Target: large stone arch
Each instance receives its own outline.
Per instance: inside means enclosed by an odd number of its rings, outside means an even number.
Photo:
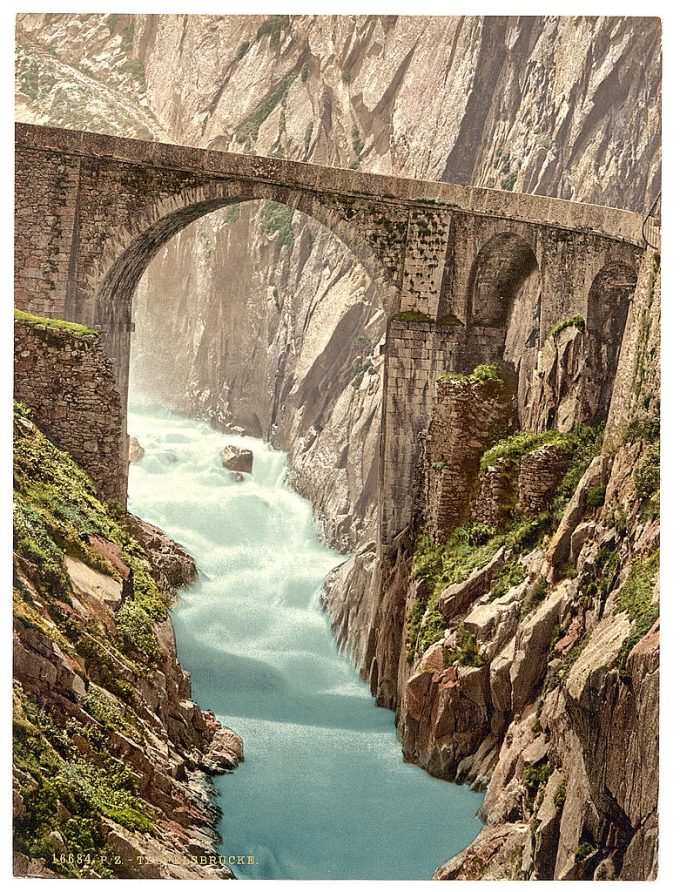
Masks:
[[[217,180],[200,186],[193,186],[174,195],[160,199],[131,213],[129,228],[117,228],[106,241],[93,282],[95,298],[94,322],[101,329],[109,354],[113,357],[123,405],[127,398],[129,378],[129,355],[133,297],[139,281],[152,259],[167,242],[189,225],[204,216],[232,204],[265,200],[278,202],[306,215],[327,228],[344,244],[363,267],[383,297],[383,304],[388,314],[399,305],[394,271],[384,264],[375,246],[366,238],[359,222],[354,219],[355,212],[340,204],[326,203],[315,195],[274,185],[251,183],[246,187],[241,182]]]

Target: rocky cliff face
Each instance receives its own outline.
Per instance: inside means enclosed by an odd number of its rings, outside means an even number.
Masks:
[[[131,516],[118,517],[95,499],[93,484],[65,453],[60,452],[42,435],[21,403],[16,405],[14,427],[14,762],[13,777],[15,840],[14,873],[19,876],[217,879],[232,877],[217,855],[209,775],[233,769],[243,756],[241,739],[192,702],[189,676],[179,667],[167,607],[174,589],[193,580],[197,571],[190,556],[158,530]]]
[[[471,507],[467,520],[439,543],[422,534],[389,595],[393,605],[404,604],[400,646],[383,648],[381,692],[396,706],[405,756],[438,776],[469,782],[487,789],[483,810],[487,825],[473,845],[437,871],[437,879],[649,879],[655,877],[657,856],[659,609],[659,424],[658,407],[659,307],[658,256],[647,252],[630,312],[614,387],[615,395],[603,435],[581,425],[572,434],[520,432],[491,446],[481,457],[477,479],[467,487]],[[427,491],[423,527],[431,532],[439,516],[437,494]],[[564,328],[548,351],[553,358],[580,333]],[[464,379],[450,385],[463,393],[480,385]],[[492,523],[474,517],[481,499]]]

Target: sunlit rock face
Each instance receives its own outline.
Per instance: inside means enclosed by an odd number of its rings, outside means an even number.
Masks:
[[[507,18],[48,15],[18,17],[17,114],[20,120],[385,172],[538,193],[642,210],[657,192],[659,177],[659,20]],[[379,428],[381,361],[378,345],[386,326],[379,296],[348,250],[327,231],[301,215],[249,203],[230,215],[220,211],[187,228],[158,254],[138,292],[136,375],[160,398],[224,425],[269,438],[291,452],[292,476],[297,486],[314,501],[329,540],[349,549],[371,536],[376,496],[375,450]]]

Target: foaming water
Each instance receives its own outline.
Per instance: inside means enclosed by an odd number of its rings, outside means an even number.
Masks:
[[[391,712],[376,707],[365,684],[336,648],[329,623],[319,604],[319,588],[326,573],[345,558],[319,543],[310,504],[285,485],[286,454],[272,449],[262,441],[219,433],[200,422],[139,404],[130,408],[129,428],[145,449],[144,459],[130,468],[130,509],[161,528],[191,551],[200,570],[200,580],[183,592],[172,614],[181,664],[192,674],[194,699],[244,737],[246,760],[232,775],[216,778],[223,854],[253,856],[257,864],[234,868],[240,878],[305,879],[429,879],[437,866],[469,844],[482,826],[476,816],[482,795],[430,777],[421,768],[403,763]],[[229,442],[254,452],[253,474],[238,483],[221,467],[220,450]]]

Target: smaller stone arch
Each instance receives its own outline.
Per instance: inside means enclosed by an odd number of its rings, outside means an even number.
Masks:
[[[597,420],[605,420],[609,407],[631,299],[637,283],[638,271],[626,261],[616,260],[605,264],[594,277],[588,293],[586,317],[586,327],[589,355],[588,370],[599,394],[599,399],[593,409],[593,417]]]
[[[586,322],[588,331],[606,345],[614,363],[618,356],[627,320],[629,304],[637,282],[637,270],[631,265],[622,261],[614,261],[604,265],[595,276],[588,293],[587,312]]]
[[[487,350],[483,350],[489,361],[508,361],[517,369],[527,348],[535,348],[539,340],[541,304],[541,276],[538,261],[531,245],[515,233],[503,232],[493,236],[480,249],[471,268],[466,299],[466,313],[469,330],[477,332],[477,339],[482,339],[481,348],[485,337],[489,342]]]

